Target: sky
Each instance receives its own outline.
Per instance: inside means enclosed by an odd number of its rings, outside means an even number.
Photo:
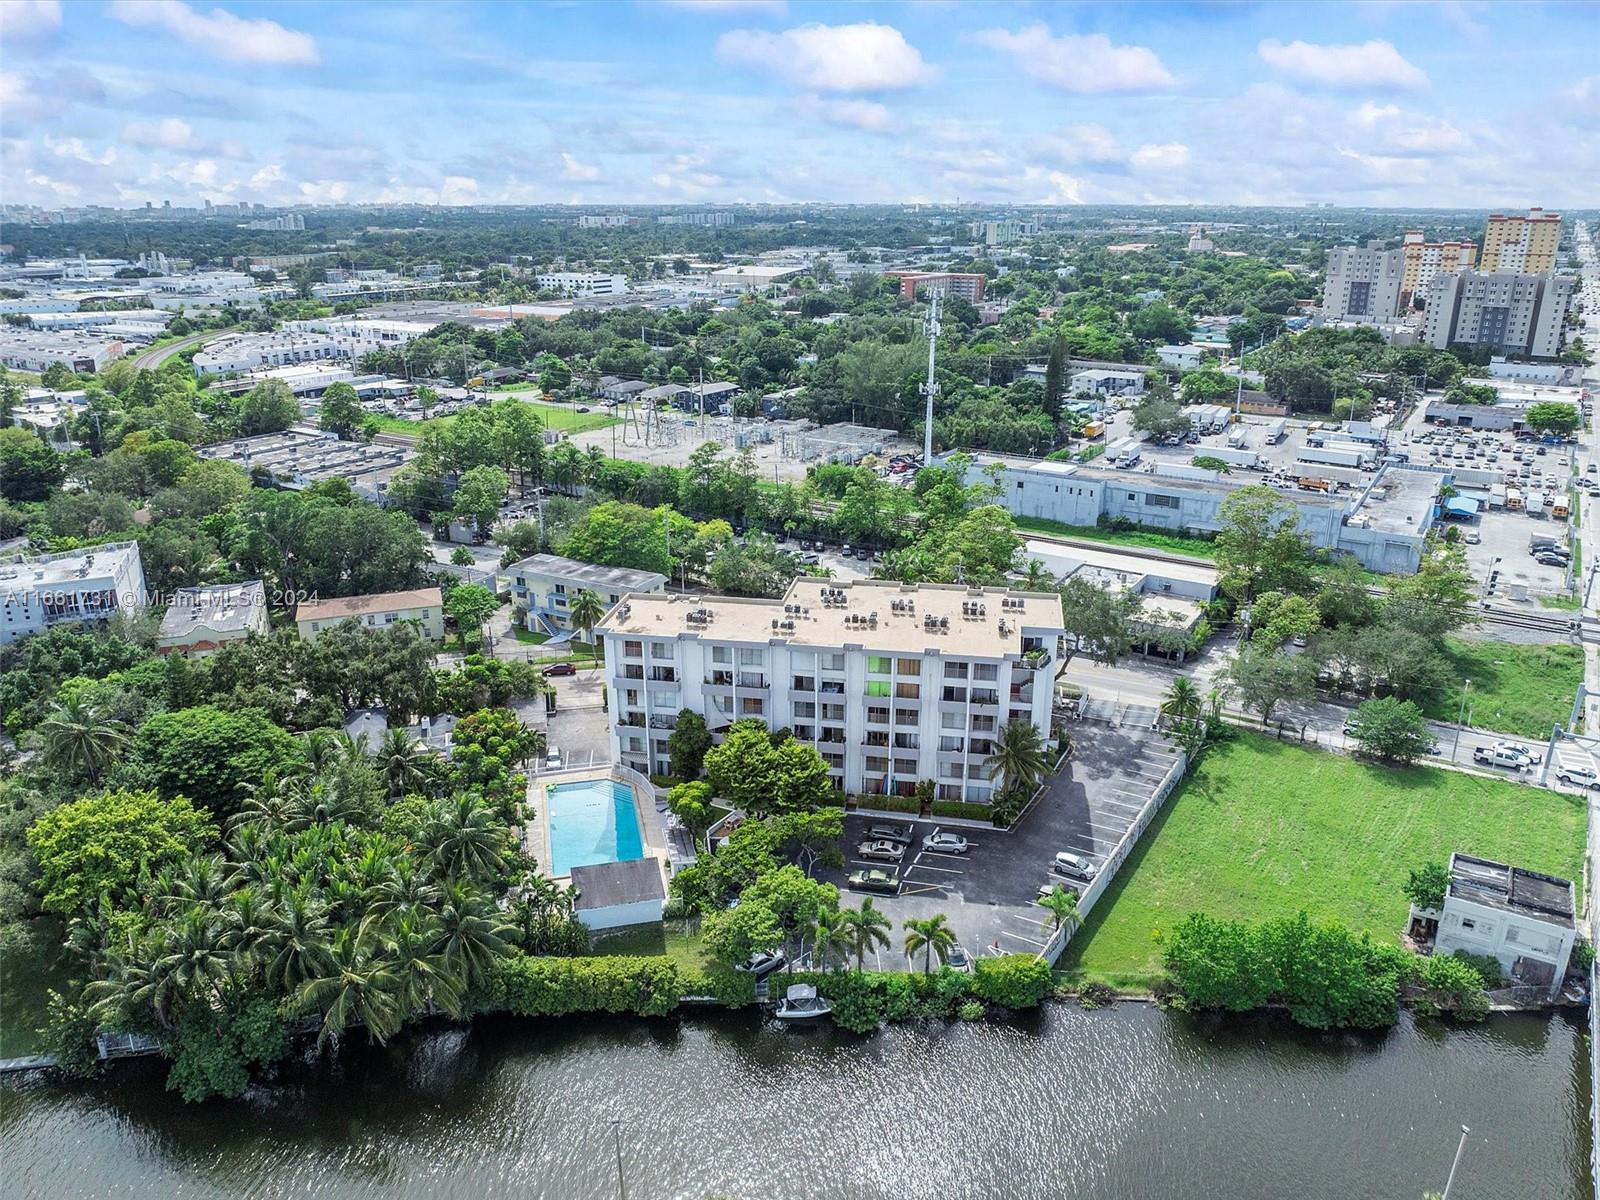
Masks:
[[[970,0],[843,4],[771,0],[672,0],[575,3],[187,3],[183,0],[5,0],[0,3],[0,202],[49,206],[250,201],[280,206],[340,203],[535,204],[881,202],[1305,204],[1491,208],[1595,206],[1600,196],[1600,3],[1052,4]]]

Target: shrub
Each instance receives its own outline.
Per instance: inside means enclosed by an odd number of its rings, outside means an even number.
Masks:
[[[1034,956],[1023,953],[978,959],[972,979],[972,991],[975,996],[990,1003],[1013,1009],[1035,1008],[1051,993],[1052,979],[1049,965]]]
[[[887,811],[917,814],[921,811],[921,802],[914,797],[906,797],[895,795],[864,795],[857,798],[858,807]]]
[[[960,1020],[968,1022],[980,1020],[986,1015],[986,1009],[982,1002],[974,1000],[969,1000],[962,1003],[957,1010],[957,1015]]]
[[[682,973],[682,996],[710,996],[730,1007],[738,1007],[752,1004],[755,999],[755,978],[752,974],[724,968],[709,967],[702,970]]]
[[[1108,1006],[1115,1003],[1116,995],[1113,989],[1108,985],[1102,982],[1092,982],[1085,985],[1078,995],[1078,1002],[1081,1008],[1091,1010]]]
[[[1466,958],[1455,955],[1436,956],[1420,959],[1416,968],[1419,984],[1426,991],[1417,1008],[1425,1012],[1430,1005],[1463,1021],[1482,1021],[1488,1013],[1489,1003],[1478,967]]]
[[[990,805],[982,803],[944,800],[935,800],[930,807],[931,814],[936,817],[958,818],[977,820],[989,820],[992,815],[992,809]]]
[[[1569,966],[1574,969],[1586,971],[1591,967],[1595,959],[1595,948],[1590,942],[1580,939],[1575,942],[1570,957]]]
[[[665,1015],[676,1008],[685,988],[675,963],[667,957],[599,956],[578,958],[522,957],[503,962],[499,971],[504,990],[504,1008],[520,1015],[558,1016],[576,1012],[626,1012],[649,1016]]]
[[[1456,950],[1450,957],[1459,959],[1473,969],[1480,979],[1482,988],[1493,989],[1502,987],[1506,982],[1500,962],[1494,956],[1473,954],[1464,950]]]

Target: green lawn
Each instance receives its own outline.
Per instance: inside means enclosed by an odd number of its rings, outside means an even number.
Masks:
[[[570,433],[578,433],[607,428],[618,423],[618,418],[599,410],[579,414],[574,406],[565,404],[547,404],[540,402],[522,401],[535,410],[548,429]],[[380,429],[386,432],[418,435],[425,427],[448,425],[454,418],[450,416],[431,418],[426,421],[378,415],[375,420]]]
[[[1015,522],[1018,531],[1059,535],[1111,544],[1145,548],[1209,559],[1215,557],[1215,544],[1203,539],[1174,534],[1143,530],[1120,531],[1096,526],[1077,526],[1040,518],[1016,517]]]
[[[1459,850],[1579,880],[1585,841],[1585,799],[1433,768],[1392,769],[1243,733],[1237,739],[1211,749],[1150,829],[1061,961],[1062,970],[1127,990],[1145,990],[1159,972],[1159,951],[1151,931],[1171,928],[1194,910],[1237,919],[1258,919],[1306,910],[1316,919],[1335,919],[1384,939],[1398,935],[1409,904],[1401,890],[1409,869]]]
[[[1461,680],[1472,680],[1468,702],[1473,726],[1541,740],[1548,738],[1553,724],[1566,725],[1577,688],[1583,677],[1583,648],[1568,644],[1523,645],[1492,641],[1449,639],[1447,651],[1454,683],[1451,689],[1428,706],[1428,715],[1437,719],[1455,721],[1460,713],[1463,693]]]
[[[596,955],[666,956],[674,960],[682,969],[697,972],[712,965],[703,952],[702,942],[703,936],[697,924],[692,930],[686,922],[674,921],[669,923],[632,926],[594,937],[589,953]]]

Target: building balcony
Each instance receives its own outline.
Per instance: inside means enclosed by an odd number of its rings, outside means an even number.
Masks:
[[[734,684],[734,677],[732,671],[712,671],[705,676],[703,682],[705,686],[732,688]]]
[[[818,691],[825,695],[845,695],[845,686],[843,681],[822,680]]]
[[[645,724],[645,716],[641,713],[627,713],[618,715],[616,725],[620,728],[643,728]]]
[[[976,707],[997,707],[1000,701],[998,691],[990,689],[973,689],[970,698],[970,703]]]
[[[753,673],[740,673],[737,678],[737,688],[742,689],[763,689],[767,687],[767,679],[763,674]]]
[[[652,667],[648,675],[648,682],[655,683],[678,683],[678,673],[674,668]]]
[[[649,717],[649,728],[659,730],[670,730],[675,729],[677,718],[676,714],[666,715],[656,714]]]

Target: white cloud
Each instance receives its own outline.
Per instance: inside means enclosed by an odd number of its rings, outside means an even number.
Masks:
[[[7,40],[27,40],[51,35],[60,28],[62,21],[62,9],[59,0],[6,0],[0,7],[0,38]]]
[[[256,171],[250,178],[249,185],[253,190],[261,191],[285,180],[286,176],[281,166],[276,164],[270,164]]]
[[[824,92],[859,92],[906,88],[932,80],[936,74],[897,28],[872,22],[843,25],[808,24],[778,33],[740,29],[723,34],[716,43],[716,55],[722,62],[771,73],[790,83]]]
[[[1037,149],[1055,161],[1068,165],[1088,164],[1109,165],[1121,164],[1126,158],[1112,132],[1098,124],[1073,124],[1038,140]]]
[[[302,181],[298,186],[299,193],[304,200],[313,203],[327,203],[336,204],[345,202],[350,196],[349,185],[343,180],[322,180],[318,181]]]
[[[1258,45],[1259,56],[1272,68],[1295,79],[1331,88],[1383,88],[1418,89],[1428,86],[1428,76],[1401,55],[1390,42],[1374,40],[1359,44],[1321,45],[1297,40],[1287,44],[1268,38]]]
[[[206,159],[181,162],[163,172],[165,177],[177,183],[198,188],[217,188],[219,181],[218,165],[214,160]]]
[[[785,15],[788,10],[786,0],[661,0],[662,6],[690,12],[714,14],[727,13],[762,13],[779,16]]]
[[[1143,46],[1115,45],[1102,34],[1053,36],[1046,24],[1038,23],[1014,33],[1003,29],[988,29],[972,35],[975,42],[1012,56],[1018,68],[1032,78],[1057,89],[1080,94],[1165,90],[1175,87],[1177,82],[1156,53]]]
[[[888,133],[896,127],[893,116],[885,106],[877,102],[860,99],[830,99],[811,94],[798,97],[793,101],[793,108],[801,116],[843,128],[850,128],[875,133]]]
[[[265,18],[245,19],[216,7],[202,14],[180,0],[113,0],[108,11],[112,17],[132,27],[160,27],[193,48],[227,62],[294,66],[317,65],[321,60],[316,41],[308,34],[289,30],[276,22]]]
[[[1048,185],[1046,190],[1038,195],[1038,202],[1049,204],[1085,204],[1083,181],[1064,172],[1033,167],[1027,167],[1024,173],[1024,183],[1036,185]]]
[[[1339,147],[1338,155],[1359,165],[1368,179],[1376,182],[1394,184],[1422,184],[1428,179],[1429,165],[1417,158],[1367,154],[1348,147]]]
[[[601,177],[601,169],[597,166],[581,162],[570,153],[562,152],[561,157],[563,164],[562,178],[569,181],[582,182],[591,182],[598,181]]]
[[[476,179],[464,176],[450,175],[444,177],[440,188],[438,203],[445,205],[460,205],[477,203],[479,196],[479,185]]]
[[[1600,105],[1600,75],[1591,75],[1579,81],[1575,84],[1561,93],[1563,97],[1575,103]]]
[[[108,147],[98,155],[91,152],[81,138],[75,137],[59,139],[46,135],[43,139],[44,146],[58,157],[70,159],[96,166],[107,166],[116,161],[117,155],[114,147]]]
[[[123,140],[137,146],[154,149],[183,150],[191,147],[196,143],[192,127],[186,122],[176,118],[166,118],[159,121],[149,122],[136,121],[125,124],[122,131]]]
[[[650,182],[661,191],[693,197],[702,197],[726,188],[727,180],[711,168],[703,156],[691,154],[674,156],[660,171],[650,177]]]
[[[1362,104],[1351,116],[1350,121],[1368,139],[1369,147],[1423,155],[1452,154],[1469,149],[1469,139],[1461,130],[1447,121],[1402,109],[1392,104],[1378,105],[1369,101]]]
[[[1178,143],[1140,145],[1130,156],[1130,163],[1136,170],[1166,171],[1177,170],[1187,166],[1189,159],[1189,150],[1186,145]]]
[[[31,169],[25,172],[24,178],[29,185],[51,191],[57,199],[68,202],[76,200],[81,194],[81,188],[74,184],[54,179]]]

